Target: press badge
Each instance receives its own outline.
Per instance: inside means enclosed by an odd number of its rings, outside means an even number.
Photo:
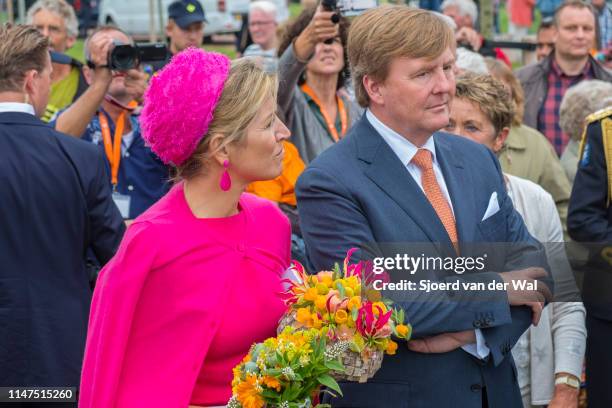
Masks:
[[[112,195],[113,200],[120,212],[122,217],[125,219],[129,219],[129,214],[131,198],[130,196],[121,194],[115,192]]]

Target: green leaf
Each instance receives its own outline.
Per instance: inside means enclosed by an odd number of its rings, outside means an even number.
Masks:
[[[346,292],[344,287],[339,281],[336,285],[337,290],[338,289],[340,297],[340,299],[344,299],[345,297]]]
[[[325,374],[318,377],[317,380],[319,383],[335,391],[340,395],[342,396],[343,395],[341,390],[337,382],[330,375],[326,374]]]
[[[341,362],[337,360],[330,360],[325,362],[325,366],[331,370],[343,372],[345,371],[345,368]]]

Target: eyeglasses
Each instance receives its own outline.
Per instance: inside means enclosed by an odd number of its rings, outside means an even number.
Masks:
[[[249,27],[262,27],[271,24],[275,23],[276,22],[272,20],[270,21],[249,21]]]

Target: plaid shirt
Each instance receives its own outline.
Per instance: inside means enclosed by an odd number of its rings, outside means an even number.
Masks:
[[[562,72],[554,58],[551,58],[551,68],[548,75],[547,82],[548,88],[546,98],[540,110],[538,117],[538,130],[546,136],[553,146],[560,157],[569,141],[569,136],[562,131],[559,125],[559,111],[562,99],[568,88],[584,80],[593,79],[593,71],[589,60],[581,73],[575,76],[569,76]]]

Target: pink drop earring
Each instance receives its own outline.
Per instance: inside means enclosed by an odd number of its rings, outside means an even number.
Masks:
[[[231,187],[231,180],[230,176],[228,172],[229,162],[228,160],[225,160],[223,164],[224,169],[225,169],[222,175],[219,183],[220,187],[223,191],[228,191]]]

